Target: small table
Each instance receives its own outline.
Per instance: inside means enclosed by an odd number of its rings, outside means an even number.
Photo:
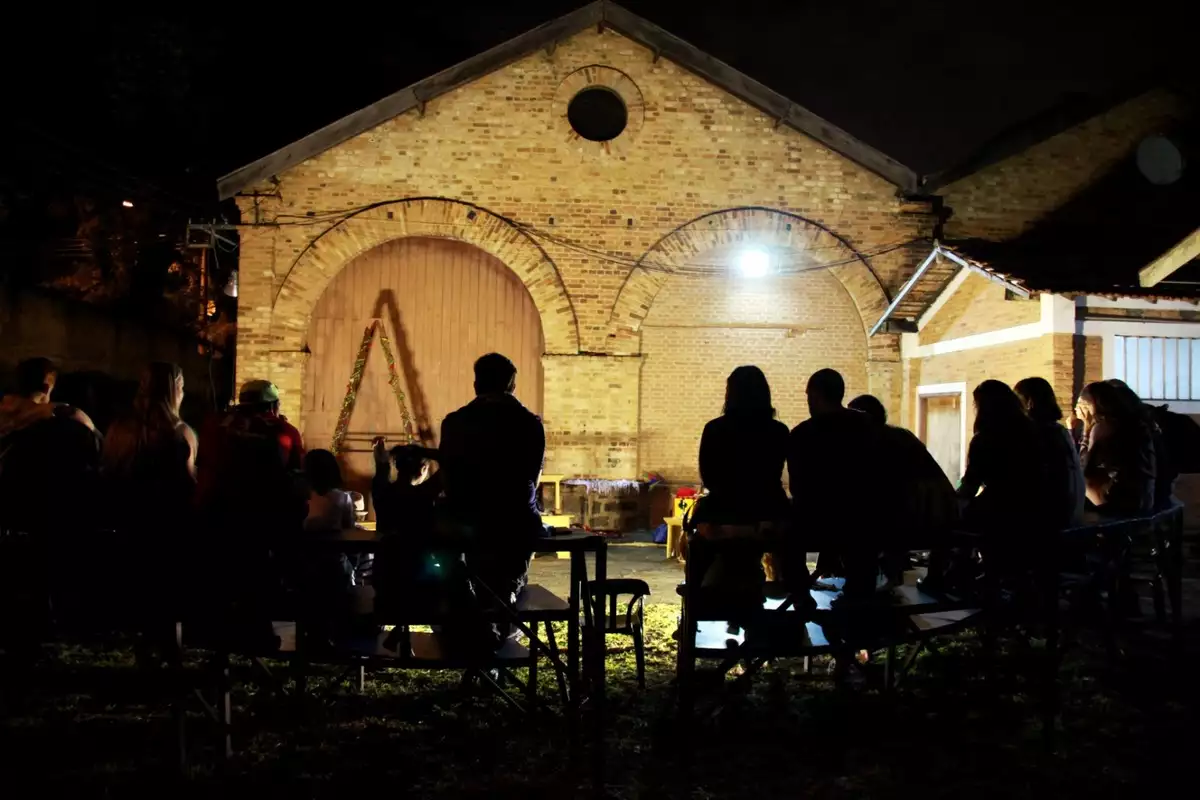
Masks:
[[[601,586],[607,579],[607,540],[603,536],[585,532],[572,532],[567,534],[536,539],[531,548],[534,553],[569,553],[571,558],[569,603],[571,611],[568,621],[567,668],[574,688],[580,686],[580,663],[582,654],[583,674],[592,678],[589,696],[596,717],[596,735],[599,742],[603,741],[603,721],[605,697],[605,605],[602,598],[597,603],[589,588],[586,554],[594,553],[594,581]],[[358,527],[328,534],[308,533],[292,541],[299,546],[352,554],[365,554],[377,551],[385,536],[378,532]],[[581,614],[591,622],[584,640],[579,622]]]

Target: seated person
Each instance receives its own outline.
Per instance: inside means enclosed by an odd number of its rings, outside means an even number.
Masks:
[[[693,562],[693,574],[701,575],[704,586],[720,585],[729,590],[746,589],[759,598],[764,577],[761,545],[748,542],[744,553],[727,546],[717,558],[709,558],[702,536],[710,526],[749,526],[756,529],[763,523],[783,522],[787,519],[789,507],[782,483],[782,474],[787,450],[788,428],[775,418],[769,385],[763,372],[756,366],[740,366],[728,376],[723,414],[707,423],[700,438],[699,471],[708,494],[698,500],[691,519],[700,535],[689,543],[690,558]]]
[[[1019,398],[1007,384],[994,380],[984,380],[973,392],[976,413],[973,436],[969,445],[966,468],[957,492],[964,505],[964,522],[971,530],[1017,536],[1036,526],[1045,527],[1045,495],[1042,450],[1036,428],[1026,414]]]
[[[909,429],[888,425],[884,405],[872,395],[862,395],[849,402],[846,407],[863,413],[882,431],[885,465],[891,478],[880,486],[880,502],[896,511],[892,527],[895,532],[895,539],[888,542],[888,575],[898,581],[908,562],[908,552],[915,549],[928,549],[941,545],[958,522],[959,512],[954,486],[922,442]]]
[[[1119,391],[1108,383],[1096,382],[1085,387],[1077,402],[1076,415],[1085,424],[1080,453],[1088,500],[1101,513],[1122,516],[1134,516],[1149,513],[1154,508],[1156,475],[1153,436],[1139,408],[1133,407]]]
[[[307,551],[287,552],[285,571],[297,593],[298,600],[310,625],[315,626],[327,637],[348,629],[353,608],[352,593],[355,582],[354,561],[344,553],[315,553]],[[335,533],[355,526],[354,506],[350,494],[341,488],[341,471],[335,456],[328,450],[319,449],[309,451],[304,458],[305,475],[309,490],[307,515],[303,523],[304,534]]]
[[[416,532],[424,536],[432,533],[434,528],[433,510],[441,490],[441,480],[438,473],[431,473],[430,461],[438,458],[438,451],[411,445],[394,447],[388,452],[384,437],[378,437],[373,444],[375,472],[372,482],[372,503],[375,509],[377,528],[380,532]],[[394,465],[397,477],[394,482],[389,476]]]
[[[844,593],[848,596],[872,593],[879,573],[879,555],[891,511],[881,503],[871,501],[870,494],[883,482],[884,461],[881,430],[864,414],[844,407],[845,384],[841,375],[832,369],[821,369],[810,377],[806,391],[811,418],[794,427],[790,434],[787,460],[793,505],[793,555],[789,555],[787,570],[793,569],[793,562],[803,562],[805,552],[819,551],[818,575],[841,574],[846,577]]]
[[[341,488],[341,471],[335,456],[329,450],[318,449],[307,452],[303,461],[309,490],[306,518],[303,523],[303,529],[308,532],[335,532],[354,527],[356,523],[354,501],[350,493]]]
[[[6,393],[0,403],[0,528],[30,532],[43,530],[71,532],[92,523],[97,514],[97,487],[101,442],[90,418],[83,411],[50,400],[57,381],[57,370],[47,358],[33,358],[18,364],[16,392]]]
[[[1039,376],[1020,380],[1014,388],[1021,401],[1041,440],[1041,450],[1044,460],[1043,468],[1048,479],[1045,485],[1048,521],[1057,531],[1082,524],[1085,504],[1085,483],[1078,450],[1070,431],[1061,423],[1063,416],[1050,383]]]
[[[1146,403],[1124,382],[1118,379],[1111,379],[1105,382],[1114,387],[1123,398],[1127,406],[1137,410],[1142,419],[1145,428],[1149,430],[1154,451],[1155,496],[1154,509],[1158,510],[1170,507],[1172,500],[1175,482],[1181,473],[1175,451],[1186,447],[1185,437],[1173,439],[1167,435],[1160,423],[1160,419],[1169,420],[1171,415],[1162,413],[1152,405]]]
[[[443,609],[451,598],[464,596],[470,591],[458,567],[462,557],[449,541],[443,543],[439,537],[436,508],[441,482],[437,473],[430,474],[428,458],[436,458],[437,451],[415,446],[395,446],[388,452],[384,438],[380,437],[374,441],[375,473],[372,483],[372,502],[375,510],[377,529],[384,536],[375,562],[373,582],[377,593],[376,607],[382,615],[380,622],[388,623],[387,615],[396,610]],[[395,482],[389,479],[393,464],[397,475]]]

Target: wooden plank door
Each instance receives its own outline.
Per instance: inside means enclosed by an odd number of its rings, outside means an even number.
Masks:
[[[921,412],[923,416],[921,428],[927,448],[955,486],[961,479],[964,467],[962,460],[963,410],[960,394],[948,395],[921,397]]]
[[[308,448],[329,447],[364,330],[377,318],[390,339],[409,410],[425,444],[436,446],[442,418],[474,397],[472,364],[480,355],[495,351],[510,357],[518,369],[517,397],[530,409],[541,414],[543,383],[541,357],[544,349],[540,318],[530,295],[518,277],[499,260],[472,245],[453,240],[413,237],[386,243],[353,260],[331,282],[316,305],[310,321],[308,344],[311,351],[304,390],[303,431]],[[387,363],[378,339],[371,346],[350,422],[342,463],[347,485],[362,492],[369,483],[372,467],[368,442],[378,434],[393,442],[403,441],[402,415],[388,380]]]

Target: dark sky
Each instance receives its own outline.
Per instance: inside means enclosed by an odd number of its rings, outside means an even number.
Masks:
[[[10,159],[79,170],[93,180],[123,181],[204,207],[215,198],[214,178],[385,95],[582,4],[546,1],[460,3],[402,3],[302,14],[286,3],[159,7],[150,14],[115,13],[106,5],[75,11],[48,3],[0,53],[5,73],[6,148]],[[1143,81],[1193,85],[1196,77],[1179,2],[1100,3],[1095,0],[1008,0],[1004,2],[908,2],[845,0],[841,2],[693,3],[629,0],[625,6],[731,64],[922,173],[957,164],[996,134],[1074,95],[1103,95]]]

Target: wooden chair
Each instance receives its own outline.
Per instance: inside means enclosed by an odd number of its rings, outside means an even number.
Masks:
[[[644,598],[652,593],[648,585],[644,580],[627,578],[606,580],[602,583],[595,581],[589,582],[589,590],[596,603],[608,602],[608,611],[606,616],[605,633],[629,636],[633,641],[636,663],[637,680],[639,688],[645,688],[644,604]],[[630,596],[623,618],[617,614],[617,603],[620,596]]]

